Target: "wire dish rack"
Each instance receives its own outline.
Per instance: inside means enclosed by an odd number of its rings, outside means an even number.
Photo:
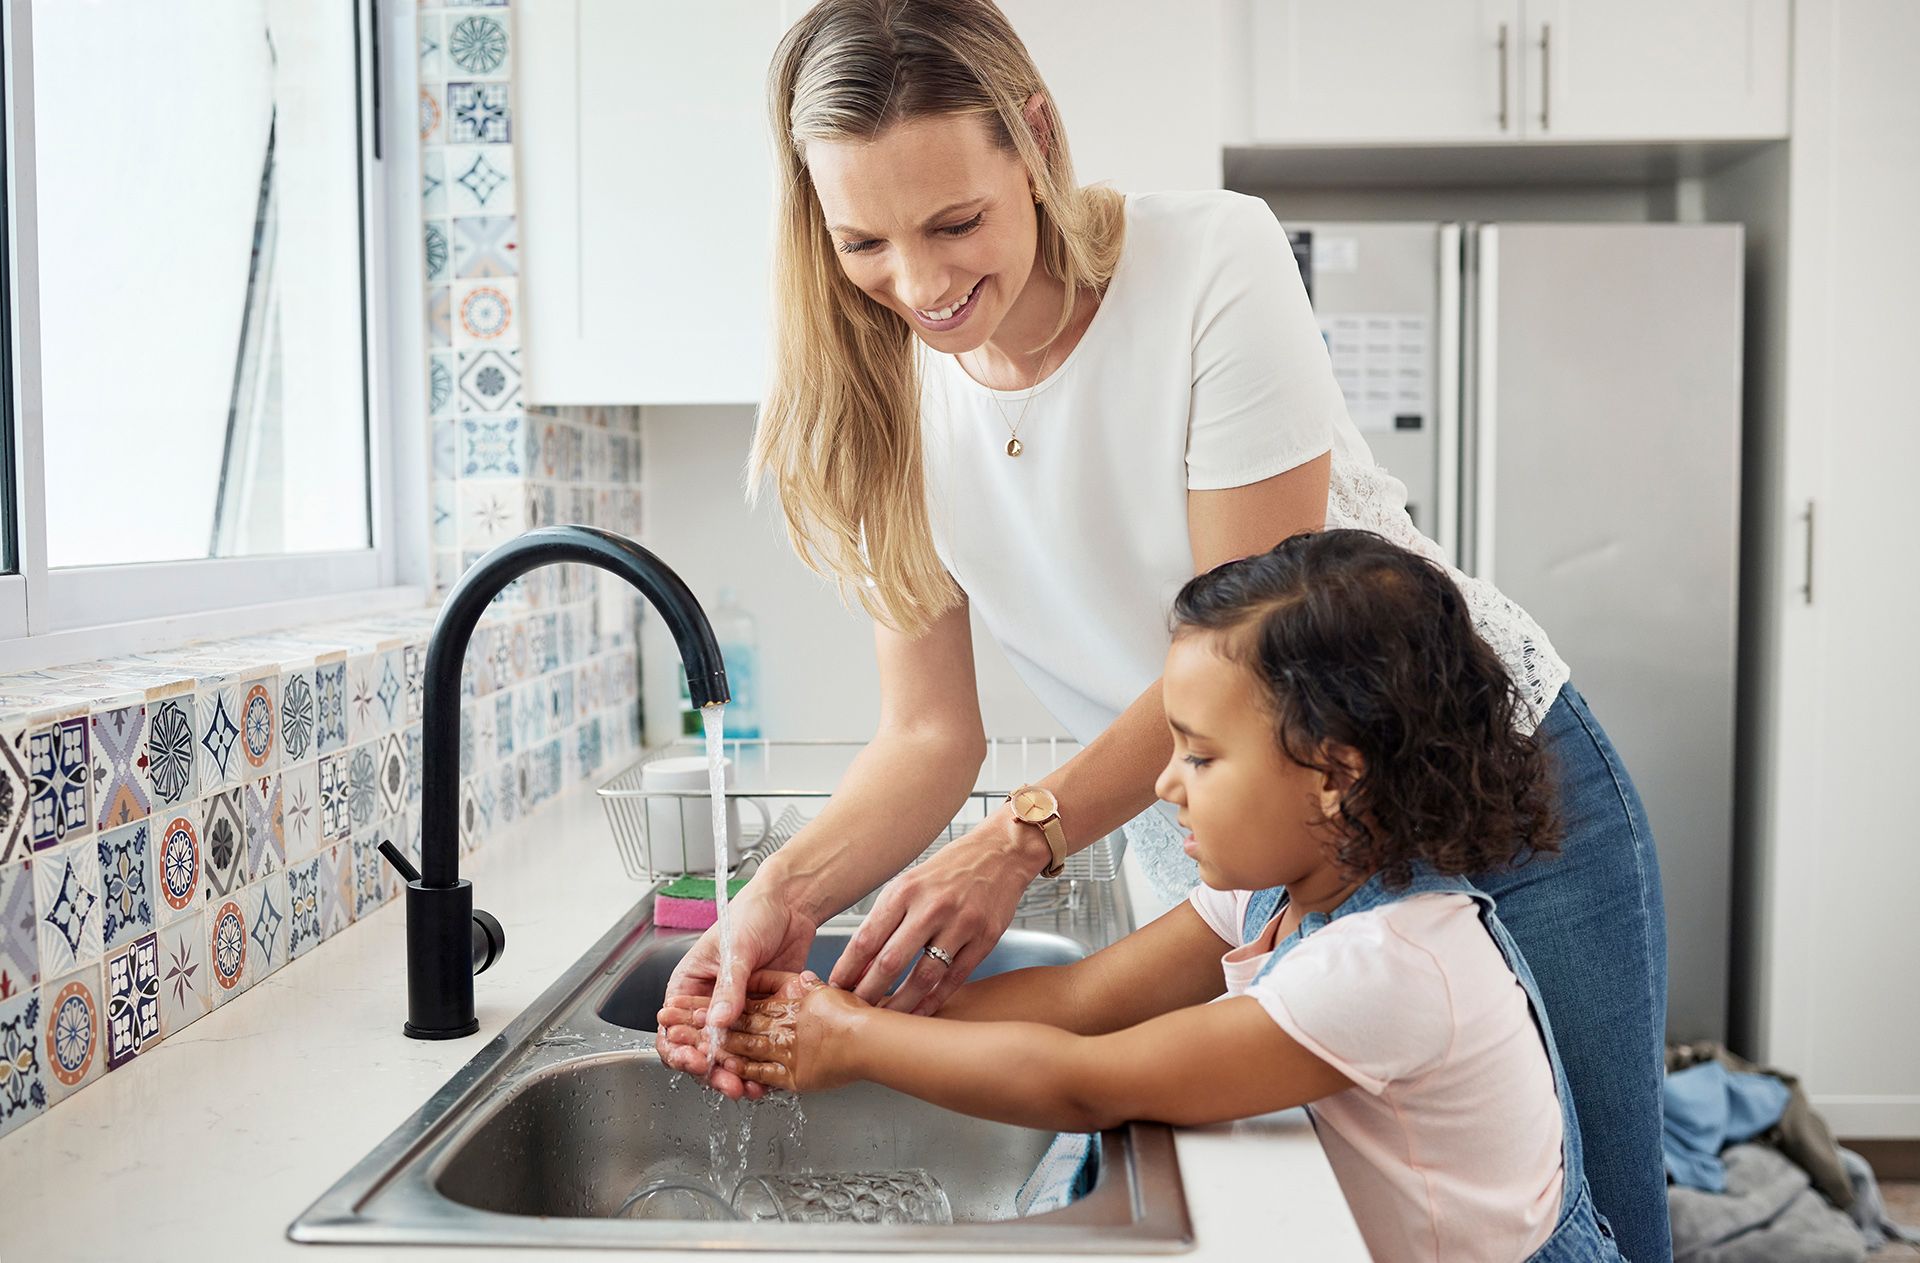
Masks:
[[[742,812],[742,836],[752,841],[732,863],[732,876],[744,875],[797,834],[821,809],[865,744],[861,742],[730,739],[722,743],[732,766],[727,798],[764,809],[770,823],[759,838],[752,838],[746,812]],[[686,847],[682,840],[711,833],[708,790],[648,788],[644,768],[660,759],[706,756],[702,741],[687,739],[652,748],[600,786],[597,792],[603,802],[625,870],[635,880],[652,883],[712,869],[712,856],[699,854],[704,846]],[[1064,738],[1000,739],[988,742],[988,754],[960,815],[912,861],[920,864],[985,818],[1016,788],[1045,777],[1079,752],[1080,744]],[[1027,899],[1042,903],[1054,894],[1063,899],[1074,881],[1113,881],[1120,873],[1126,838],[1117,830],[1069,857],[1061,875],[1036,880],[1021,908],[1028,912]]]

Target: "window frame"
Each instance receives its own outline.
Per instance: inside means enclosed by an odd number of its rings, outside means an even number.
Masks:
[[[418,144],[404,110],[393,107],[417,95],[417,64],[405,54],[415,36],[410,6],[396,5],[384,21],[379,0],[355,0],[356,101],[360,140],[361,296],[369,548],[325,552],[47,569],[47,514],[61,511],[44,482],[31,37],[34,0],[3,0],[0,77],[6,115],[0,129],[0,165],[7,184],[7,240],[0,243],[0,281],[5,285],[0,371],[12,440],[10,469],[0,469],[11,498],[15,569],[0,575],[0,670],[22,670],[163,647],[202,637],[232,635],[394,608],[417,607],[427,599],[426,452],[423,399],[426,330],[423,287],[393,281],[420,272]]]

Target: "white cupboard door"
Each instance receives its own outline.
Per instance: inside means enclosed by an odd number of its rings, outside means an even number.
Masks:
[[[764,87],[769,62],[790,14],[767,0],[703,0],[697,4],[634,3],[629,0],[516,0],[517,183],[525,265],[523,354],[527,399],[536,404],[751,402],[760,398],[768,333],[772,166]]]
[[[1255,143],[1375,142],[1401,144],[1496,141],[1519,134],[1519,64],[1524,42],[1518,0],[1252,0],[1250,49]]]
[[[1549,141],[1655,141],[1785,137],[1788,129],[1789,0],[1523,0],[1526,20],[1524,129],[1530,139]]]

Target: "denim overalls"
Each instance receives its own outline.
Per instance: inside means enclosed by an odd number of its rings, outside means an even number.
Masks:
[[[1482,921],[1524,990],[1550,1060],[1563,1126],[1563,1194],[1560,1216],[1550,1237],[1529,1258],[1529,1263],[1603,1263],[1621,1259],[1610,1227],[1593,1207],[1583,1169],[1580,1131],[1551,1027],[1533,977],[1521,953],[1496,915],[1494,900],[1464,878],[1439,875],[1418,865],[1411,884],[1399,891],[1388,890],[1379,874],[1371,878],[1330,914],[1306,913],[1299,928],[1277,945],[1253,981],[1257,981],[1306,936],[1345,915],[1367,911],[1419,894],[1461,893],[1475,900]],[[1252,894],[1242,931],[1242,943],[1252,943],[1276,912],[1286,891],[1278,887]]]

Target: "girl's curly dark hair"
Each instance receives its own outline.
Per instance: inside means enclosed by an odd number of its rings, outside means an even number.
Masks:
[[[1222,565],[1187,582],[1175,600],[1174,634],[1218,633],[1222,652],[1248,670],[1261,686],[1259,700],[1273,716],[1281,750],[1292,760],[1346,784],[1339,801],[1336,861],[1350,872],[1380,871],[1391,888],[1405,887],[1417,861],[1450,876],[1492,871],[1558,849],[1548,758],[1536,741],[1515,728],[1523,703],[1506,668],[1475,630],[1460,590],[1445,569],[1370,532],[1344,529],[1295,535],[1266,553]],[[1333,747],[1345,747],[1361,756],[1362,770],[1353,778]]]

